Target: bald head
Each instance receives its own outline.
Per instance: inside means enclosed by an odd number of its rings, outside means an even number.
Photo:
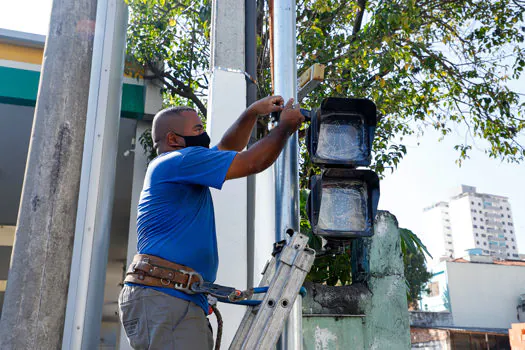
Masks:
[[[185,147],[184,139],[176,134],[186,136],[196,136],[202,133],[204,130],[201,119],[193,108],[185,106],[170,107],[160,111],[154,117],[152,125],[152,134],[153,144],[158,154],[178,149]]]

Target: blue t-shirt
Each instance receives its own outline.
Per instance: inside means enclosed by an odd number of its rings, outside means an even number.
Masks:
[[[190,267],[201,274],[205,281],[215,282],[218,265],[218,255],[213,203],[209,187],[221,189],[230,166],[237,153],[232,151],[220,151],[216,147],[209,149],[202,147],[188,147],[183,149],[162,154],[155,158],[148,166],[138,206],[137,228],[138,232],[138,253],[154,255],[170,261]],[[208,309],[207,298],[201,294],[190,295],[170,288],[149,287],[173,296],[196,303],[207,313]]]

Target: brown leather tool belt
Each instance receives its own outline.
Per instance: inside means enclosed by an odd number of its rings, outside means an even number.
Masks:
[[[136,254],[132,262],[127,271],[124,282],[126,282],[150,286],[166,288],[172,288],[190,294],[195,294],[191,287],[195,284],[202,284],[203,280],[201,275],[190,268],[186,266],[174,263],[156,256],[144,254]]]

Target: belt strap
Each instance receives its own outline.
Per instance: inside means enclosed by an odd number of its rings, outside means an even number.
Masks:
[[[242,291],[229,287],[219,285],[204,281],[201,275],[192,269],[186,266],[174,263],[156,256],[145,254],[136,254],[126,273],[125,282],[164,288],[171,288],[189,294],[201,293],[211,295],[221,300],[225,299],[234,302],[250,298],[253,293],[253,289]]]
[[[171,288],[190,294],[194,294],[191,288],[193,284],[202,284],[203,280],[201,275],[190,268],[186,266],[174,263],[156,256],[145,254],[136,254],[132,262],[127,271],[125,281],[127,282],[156,287]]]

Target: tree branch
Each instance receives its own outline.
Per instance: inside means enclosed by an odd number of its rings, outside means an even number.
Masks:
[[[358,3],[359,9],[357,13],[353,28],[352,35],[354,37],[361,30],[362,22],[366,6],[367,0],[358,0],[357,5]]]

